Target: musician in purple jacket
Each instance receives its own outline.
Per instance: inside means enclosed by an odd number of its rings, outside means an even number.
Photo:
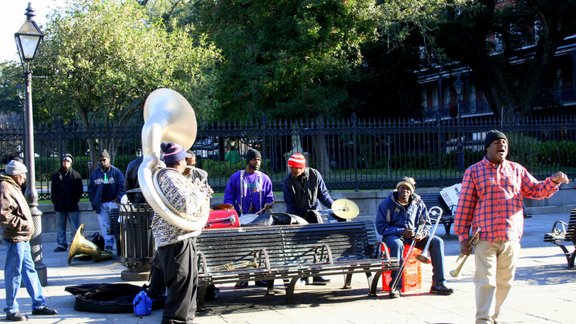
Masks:
[[[274,201],[274,197],[272,187],[272,183],[269,177],[259,170],[261,165],[261,156],[260,152],[254,149],[249,149],[246,155],[246,165],[245,169],[235,172],[230,178],[225,190],[223,203],[232,204],[240,217],[246,214],[253,214],[270,209]]]

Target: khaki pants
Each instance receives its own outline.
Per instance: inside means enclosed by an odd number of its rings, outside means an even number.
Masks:
[[[503,240],[491,242],[482,240],[476,245],[474,252],[475,256],[475,274],[474,278],[476,307],[476,323],[496,323],[502,306],[510,290],[514,278],[517,256],[520,249],[520,243],[517,241],[507,241]]]

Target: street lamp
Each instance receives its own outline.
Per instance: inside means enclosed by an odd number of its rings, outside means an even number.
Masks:
[[[464,154],[464,150],[462,141],[462,137],[460,133],[461,110],[460,103],[460,98],[462,91],[464,85],[459,75],[453,85],[457,95],[456,101],[457,111],[458,138],[457,145],[458,145],[457,160],[458,171],[463,171],[465,168]]]
[[[458,77],[454,83],[453,85],[456,93],[457,95],[456,99],[457,103],[457,117],[459,120],[461,116],[460,107],[460,100],[463,87],[463,83],[460,77]]]
[[[27,19],[19,30],[14,36],[21,61],[24,66],[25,92],[25,162],[28,167],[27,185],[25,195],[32,214],[35,230],[32,237],[31,244],[32,257],[42,286],[47,286],[47,271],[42,259],[42,226],[41,219],[42,213],[38,208],[38,195],[35,183],[35,162],[33,120],[32,97],[32,73],[30,69],[30,63],[34,58],[36,54],[40,43],[44,36],[37,24],[33,19],[35,14],[29,2],[25,14]]]

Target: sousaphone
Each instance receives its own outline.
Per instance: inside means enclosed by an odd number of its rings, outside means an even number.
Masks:
[[[109,251],[103,251],[95,244],[89,240],[84,237],[83,234],[85,224],[80,224],[78,229],[70,246],[68,260],[69,266],[75,257],[79,257],[83,255],[92,257],[94,261],[101,261],[108,260],[112,258],[112,253]]]
[[[158,215],[174,226],[190,232],[202,229],[208,220],[208,213],[204,214],[202,219],[196,221],[188,219],[169,204],[157,187],[156,176],[161,169],[165,167],[164,162],[160,160],[160,146],[162,142],[171,142],[179,144],[185,149],[191,147],[196,140],[197,124],[194,111],[186,99],[176,91],[165,88],[154,90],[147,98],[144,107],[144,125],[141,133],[143,157],[143,161],[138,170],[138,179],[141,190],[147,202]]]

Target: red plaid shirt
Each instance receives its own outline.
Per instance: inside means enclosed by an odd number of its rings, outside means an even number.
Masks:
[[[461,241],[469,237],[470,226],[474,232],[477,228],[481,228],[480,239],[489,241],[504,240],[520,240],[523,232],[523,197],[534,199],[544,199],[553,195],[559,189],[559,184],[555,184],[550,178],[540,182],[533,177],[524,167],[517,163],[508,161],[499,164],[493,164],[485,158],[483,160],[473,165],[466,170],[463,177],[462,188],[459,198],[455,216],[454,231]]]

